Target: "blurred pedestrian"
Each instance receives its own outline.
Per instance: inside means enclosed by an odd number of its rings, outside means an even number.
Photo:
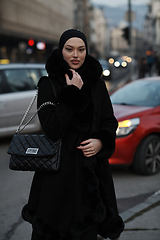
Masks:
[[[149,69],[146,58],[144,57],[142,57],[139,62],[139,78],[145,78],[146,75],[149,71]]]
[[[109,238],[114,239],[118,238],[124,227],[123,222],[118,213],[113,182],[110,167],[107,159],[114,153],[117,124],[117,121],[114,116],[112,107],[105,83],[100,79],[102,72],[101,64],[94,58],[88,54],[87,40],[84,34],[78,30],[70,29],[63,33],[60,39],[58,49],[53,51],[46,64],[46,69],[56,89],[58,98],[59,105],[55,108],[50,105],[43,108],[39,113],[39,118],[43,129],[46,135],[54,141],[62,137],[61,167],[59,171],[55,173],[48,173],[36,172],[34,176],[30,193],[28,204],[23,207],[22,214],[23,218],[32,224],[33,229],[32,240],[96,240],[98,234],[105,238]],[[38,107],[45,102],[55,102],[55,97],[49,81],[46,77],[42,77],[39,82]]]
[[[158,56],[157,55],[155,60],[156,64],[156,71],[159,77],[160,75],[160,57]]]
[[[153,51],[151,51],[151,52],[147,57],[147,62],[149,75],[150,77],[151,75],[152,68],[155,62],[155,57]]]

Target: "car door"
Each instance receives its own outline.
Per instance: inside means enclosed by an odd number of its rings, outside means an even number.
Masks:
[[[8,118],[6,118],[8,110],[6,104],[5,96],[4,96],[3,92],[3,88],[4,80],[2,71],[0,71],[0,132],[5,131],[4,129],[6,129],[8,125]]]
[[[39,72],[37,69],[5,69],[7,70],[3,70],[3,75],[5,80],[5,84],[3,84],[3,91],[1,101],[1,105],[3,105],[2,113],[3,119],[3,125],[1,128],[5,128],[4,129],[0,129],[0,132],[4,133],[5,135],[9,135],[12,133],[14,133],[18,126],[29,104],[35,93],[36,89],[37,83],[40,77]],[[27,126],[26,131],[30,132],[37,131],[40,127],[37,117]],[[36,109],[36,100],[31,110],[28,115],[27,119],[28,119],[35,113]]]

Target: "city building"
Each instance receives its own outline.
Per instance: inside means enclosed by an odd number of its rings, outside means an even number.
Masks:
[[[86,35],[89,48],[89,53],[96,57],[105,58],[110,50],[110,33],[106,18],[104,16],[102,11],[92,5],[91,0],[45,0],[47,1],[39,0],[30,0],[26,1],[16,0],[0,0],[0,63],[23,62],[45,62],[48,57],[51,53],[53,49],[57,47],[59,37],[64,30],[71,28],[75,28],[81,30]]]
[[[1,62],[5,61],[16,62],[41,62],[45,61],[48,56],[57,44],[60,34],[66,29],[74,27],[74,11],[73,0],[67,0],[69,1],[61,0],[29,0],[25,1],[17,0],[0,0],[0,56]]]
[[[150,1],[148,4],[148,11],[146,15],[144,27],[144,38],[145,42],[146,50],[151,50],[151,49],[155,51],[160,58],[160,0],[150,0]]]
[[[127,55],[129,52],[129,47],[126,40],[124,39],[122,35],[123,35],[123,32],[121,28],[117,27],[113,27],[111,30],[111,50],[112,52],[116,52],[119,53],[117,54],[121,56],[123,55]]]
[[[98,58],[107,58],[108,54],[109,56],[110,48],[110,31],[107,20],[104,15],[102,11],[102,10],[97,7],[94,7],[93,10],[93,15],[92,28],[93,30],[91,35],[92,41],[94,44],[96,52]]]
[[[115,52],[120,56],[127,55],[137,59],[141,57],[144,53],[145,52],[144,45],[143,36],[143,32],[133,27],[131,29],[131,45],[130,47],[129,37],[129,33],[125,32],[126,27],[128,29],[128,25],[121,27],[116,27],[112,28],[111,33],[111,52]]]

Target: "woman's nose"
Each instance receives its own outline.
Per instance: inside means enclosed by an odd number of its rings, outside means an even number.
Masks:
[[[73,52],[73,56],[76,57],[78,56],[78,54],[77,50],[74,50]]]

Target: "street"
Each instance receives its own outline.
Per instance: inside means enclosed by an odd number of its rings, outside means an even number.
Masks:
[[[111,68],[112,76],[111,80],[107,81],[105,81],[106,83],[107,88],[109,92],[110,93],[120,87],[127,82],[131,80],[139,79],[138,78],[138,68],[133,66],[132,70],[131,67],[131,65],[129,65],[125,68],[117,68],[112,65],[110,66]],[[134,68],[134,72],[133,74],[133,70]],[[131,76],[132,74],[132,78]]]
[[[28,196],[33,174],[34,173],[28,172],[24,172],[14,171],[10,170],[8,166],[9,162],[9,156],[7,153],[8,146],[12,138],[0,139],[0,210],[1,214],[0,225],[0,240],[29,240],[31,232],[31,225],[21,219],[21,210],[23,206],[27,201]],[[150,176],[143,176],[137,175],[132,172],[125,167],[112,167],[113,178],[114,180],[119,212],[122,212],[135,205],[141,202],[146,198],[151,195],[159,189],[160,173],[156,175]]]

